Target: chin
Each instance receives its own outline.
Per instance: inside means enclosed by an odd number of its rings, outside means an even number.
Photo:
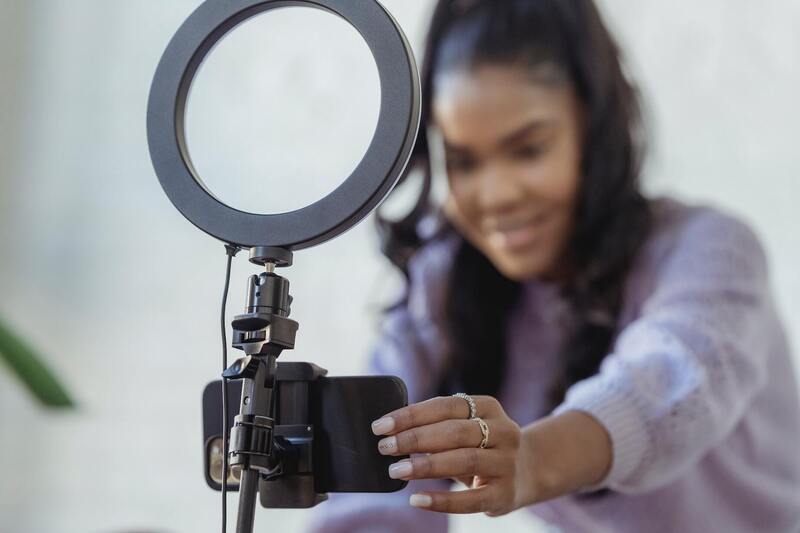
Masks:
[[[490,254],[489,258],[497,270],[507,278],[513,281],[520,282],[524,282],[543,277],[545,277],[548,271],[549,261],[544,261],[543,258],[519,258],[503,256],[504,257],[492,257]]]

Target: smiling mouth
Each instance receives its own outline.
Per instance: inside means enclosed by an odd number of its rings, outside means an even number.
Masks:
[[[505,227],[495,229],[489,232],[489,241],[494,245],[509,251],[518,251],[530,247],[539,241],[542,232],[541,229],[548,218],[547,214],[540,214],[535,218],[523,224],[509,225]]]

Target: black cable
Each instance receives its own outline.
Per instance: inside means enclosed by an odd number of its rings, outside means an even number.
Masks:
[[[227,492],[228,466],[228,423],[227,394],[227,380],[224,376],[222,379],[222,407],[223,445],[223,458],[221,492],[222,494],[222,533],[226,533],[227,525]],[[238,253],[239,248],[233,245],[225,244],[227,259],[226,273],[221,308],[221,320],[220,320],[222,344],[222,359],[223,373],[227,368],[227,354],[226,321],[225,317],[227,298],[229,289],[232,260],[234,256]]]

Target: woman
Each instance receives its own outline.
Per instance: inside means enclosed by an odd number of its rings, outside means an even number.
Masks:
[[[423,65],[424,123],[411,168],[423,171],[426,184],[412,214],[398,223],[382,222],[385,254],[408,276],[407,298],[387,312],[384,333],[371,358],[373,372],[404,377],[412,404],[373,423],[381,454],[413,456],[392,466],[387,475],[411,481],[404,492],[374,496],[337,495],[318,509],[313,527],[321,531],[446,531],[447,513],[485,513],[493,517],[524,508],[568,531],[782,531],[800,530],[800,422],[790,354],[769,291],[764,254],[758,240],[742,222],[717,210],[644,197],[639,188],[640,136],[637,95],[621,69],[618,51],[591,0],[440,0],[434,11]],[[430,202],[431,181],[445,174],[449,193],[441,209]],[[448,491],[454,478],[469,488],[458,492]]]

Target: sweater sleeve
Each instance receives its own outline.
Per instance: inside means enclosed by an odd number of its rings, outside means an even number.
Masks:
[[[642,298],[638,317],[623,329],[597,375],[572,385],[557,413],[572,409],[589,413],[607,429],[612,441],[613,457],[611,470],[597,488],[606,487],[625,493],[637,493],[655,489],[677,479],[730,434],[757,393],[765,386],[769,339],[765,337],[772,315],[764,253],[756,237],[744,223],[710,209],[693,214],[676,233],[669,252],[658,258],[646,298]]]
[[[441,341],[431,316],[431,306],[435,304],[441,284],[435,258],[427,251],[411,262],[407,304],[386,313],[383,318],[380,337],[370,353],[368,375],[397,375],[407,384],[409,404],[435,396],[441,364]],[[308,533],[406,533],[410,531],[422,531],[434,533],[445,533],[448,528],[447,515],[423,510],[409,505],[410,494],[425,490],[439,491],[450,489],[451,483],[445,480],[412,480],[403,491],[383,494],[330,494],[329,499],[313,510]]]

